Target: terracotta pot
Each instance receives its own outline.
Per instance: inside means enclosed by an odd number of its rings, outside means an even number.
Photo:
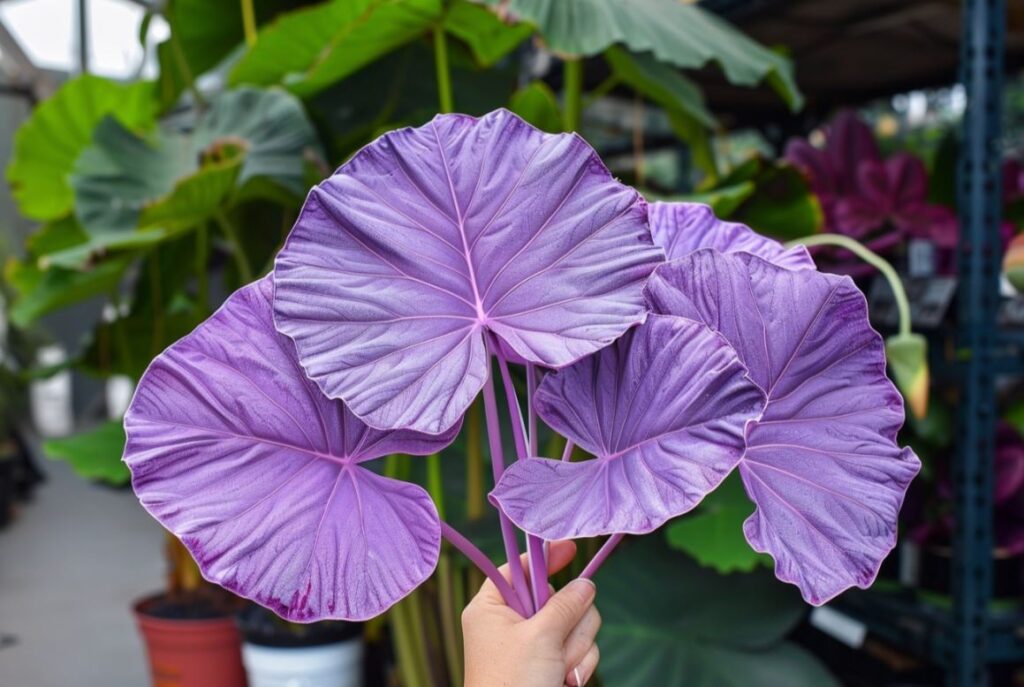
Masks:
[[[241,658],[240,637],[233,618],[229,616],[205,619],[172,619],[156,617],[147,613],[147,609],[160,599],[158,595],[138,601],[133,608],[136,619],[147,648],[153,687],[246,687],[246,678]]]

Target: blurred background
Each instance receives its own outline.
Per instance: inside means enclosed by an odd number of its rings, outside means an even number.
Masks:
[[[447,550],[435,577],[384,616],[366,624],[290,625],[203,582],[187,552],[141,509],[128,487],[120,419],[149,360],[208,316],[234,289],[267,272],[309,189],[380,133],[452,110],[477,115],[505,106],[545,131],[577,131],[596,147],[615,174],[650,198],[707,202],[719,215],[785,241],[828,233],[853,237],[892,264],[898,276],[882,274],[851,252],[826,246],[812,251],[820,269],[851,275],[866,293],[873,323],[888,339],[890,372],[908,400],[908,421],[900,437],[925,463],[902,509],[899,543],[871,590],[854,590],[813,610],[746,544],[740,525],[753,509],[738,482],[729,481],[693,512],[616,554],[599,580],[604,625],[599,683],[607,687],[1024,685],[1024,40],[1024,0],[485,0],[0,0],[0,229],[0,685],[100,687],[461,686],[460,609],[481,581]],[[486,465],[475,408],[460,441],[445,453],[443,508],[477,544],[497,558],[502,548],[484,502]],[[902,291],[909,297],[909,317],[898,308]]]

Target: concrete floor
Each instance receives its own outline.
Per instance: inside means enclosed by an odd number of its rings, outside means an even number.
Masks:
[[[64,463],[42,460],[49,480],[37,489],[34,501],[20,506],[15,521],[0,533],[0,687],[144,687],[149,684],[144,654],[130,611],[131,601],[163,586],[162,528],[141,509],[130,490],[113,490],[82,481]]]

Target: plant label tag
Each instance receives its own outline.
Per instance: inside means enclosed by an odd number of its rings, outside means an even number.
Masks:
[[[911,278],[927,278],[935,275],[935,246],[931,241],[922,239],[913,239],[908,243],[907,258],[907,270]]]
[[[811,625],[840,642],[854,649],[858,649],[863,646],[867,633],[867,626],[861,622],[854,619],[828,606],[823,606],[812,609],[809,619]]]

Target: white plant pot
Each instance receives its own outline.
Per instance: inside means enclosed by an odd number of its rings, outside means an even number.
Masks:
[[[347,641],[311,647],[268,647],[244,642],[242,649],[243,661],[248,677],[249,687],[362,687],[363,644],[361,636]]]

